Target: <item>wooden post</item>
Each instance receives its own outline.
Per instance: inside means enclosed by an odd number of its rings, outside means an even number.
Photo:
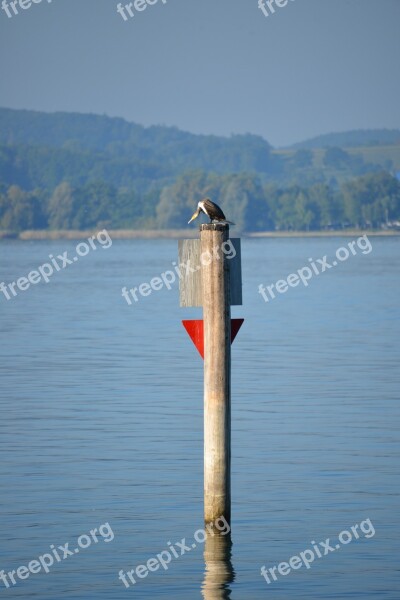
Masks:
[[[229,238],[229,225],[220,223],[208,223],[200,226],[200,240],[180,240],[178,247],[181,271],[180,282],[180,306],[185,307],[203,307],[203,320],[183,320],[183,324],[204,360],[204,517],[208,524],[223,516],[230,525],[231,514],[231,344],[244,319],[230,319],[230,305],[242,305],[241,246],[239,238]]]
[[[229,264],[221,245],[229,239],[229,226],[225,224],[202,224],[200,228],[200,237],[202,264],[203,314],[204,326],[204,517],[206,522],[213,522],[223,515],[230,524],[231,512],[231,350],[230,289]]]

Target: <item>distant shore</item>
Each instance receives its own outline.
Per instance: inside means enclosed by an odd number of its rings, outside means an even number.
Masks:
[[[369,236],[380,236],[387,237],[400,235],[400,230],[366,230],[346,229],[348,230],[316,231],[276,231],[254,232],[240,232],[238,235],[249,238],[301,238],[324,237],[356,237],[365,234]],[[32,240],[57,240],[61,239],[74,240],[79,240],[84,239],[96,234],[99,230],[89,230],[85,231],[71,230],[27,230],[29,231],[15,232],[0,231],[0,240],[5,239]],[[112,239],[170,239],[193,238],[198,237],[198,228],[186,229],[175,230],[171,229],[155,230],[107,230]],[[232,234],[235,235],[235,229],[232,227]]]

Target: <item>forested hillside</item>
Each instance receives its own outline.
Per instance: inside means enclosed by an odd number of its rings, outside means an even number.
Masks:
[[[379,141],[393,140],[393,154],[378,146],[345,150],[336,146],[312,149],[303,146],[293,150],[274,150],[264,138],[253,135],[236,135],[229,138],[190,134],[171,127],[156,126],[146,128],[120,119],[103,116],[60,113],[49,114],[0,108],[0,229],[10,231],[30,229],[84,229],[98,227],[123,228],[180,228],[186,225],[196,203],[202,196],[209,196],[220,204],[241,230],[309,230],[350,227],[395,227],[400,218],[400,183],[395,175],[400,169],[400,153],[391,132],[357,132],[356,140],[371,140],[374,133]]]
[[[400,130],[378,129],[374,130],[356,130],[338,133],[324,134],[290,146],[293,148],[325,148],[334,146],[339,147],[377,146],[394,145],[400,145]]]

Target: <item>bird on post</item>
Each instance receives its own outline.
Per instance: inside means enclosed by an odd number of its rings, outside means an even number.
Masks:
[[[190,223],[197,218],[200,214],[202,212],[210,218],[210,223],[216,223],[214,222],[223,223],[234,225],[235,224],[227,220],[222,210],[218,205],[213,202],[208,198],[204,199],[199,201],[197,207],[196,211],[191,218],[188,223]]]

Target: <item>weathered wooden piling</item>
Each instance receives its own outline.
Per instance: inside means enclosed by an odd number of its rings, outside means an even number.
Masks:
[[[230,523],[231,513],[231,343],[243,323],[243,319],[230,319],[230,305],[242,305],[241,252],[240,238],[229,239],[229,225],[222,223],[209,223],[200,226],[200,239],[179,240],[179,261],[182,273],[180,279],[180,303],[182,307],[203,307],[203,320],[182,320],[183,324],[204,360],[204,515],[206,523],[213,522],[222,516]]]
[[[222,250],[222,245],[229,239],[229,226],[225,224],[203,224],[200,229],[201,254],[203,258],[202,272],[204,338],[204,517],[206,522],[213,522],[222,515],[230,524],[231,512],[231,327],[230,304],[230,272],[228,260]]]

